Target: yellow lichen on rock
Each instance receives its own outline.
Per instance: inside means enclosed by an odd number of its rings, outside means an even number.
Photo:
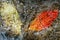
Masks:
[[[4,2],[3,4],[2,2],[2,6],[0,10],[1,11],[0,15],[1,14],[4,25],[4,27],[8,28],[9,26],[9,31],[6,32],[11,34],[8,34],[13,36],[14,34],[15,36],[21,33],[21,28],[22,22],[21,21],[18,13],[14,6],[14,5]]]

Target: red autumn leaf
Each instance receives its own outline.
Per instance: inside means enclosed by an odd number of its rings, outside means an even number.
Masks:
[[[35,31],[39,31],[47,28],[51,26],[54,20],[57,18],[58,14],[58,10],[56,9],[52,10],[47,10],[42,12],[38,15],[37,16],[34,20],[30,23],[29,30]]]

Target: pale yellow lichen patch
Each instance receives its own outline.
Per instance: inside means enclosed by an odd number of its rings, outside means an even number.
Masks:
[[[5,2],[6,3],[2,3],[2,6],[0,11],[2,12],[0,13],[2,17],[3,23],[4,21],[4,25],[7,29],[7,27],[10,27],[10,31],[13,33],[10,34],[13,34],[17,35],[21,33],[21,27],[22,23],[20,19],[20,16],[19,16],[17,11],[13,5]],[[12,36],[13,36],[14,35],[12,35]]]

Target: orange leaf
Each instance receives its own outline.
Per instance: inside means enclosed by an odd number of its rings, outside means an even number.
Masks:
[[[52,26],[53,21],[57,18],[58,14],[58,10],[56,9],[54,10],[49,10],[41,12],[38,16],[37,14],[37,17],[30,23],[29,30],[35,31],[39,31],[49,27],[51,24]]]

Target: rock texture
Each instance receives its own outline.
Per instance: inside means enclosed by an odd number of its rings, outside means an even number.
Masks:
[[[59,0],[0,0],[0,2],[1,3],[1,2],[4,3],[2,2],[7,2],[13,4],[14,4],[15,8],[16,8],[19,15],[22,23],[24,24],[20,26],[23,27],[21,29],[21,33],[23,33],[19,36],[15,37],[12,38],[5,35],[6,33],[5,32],[7,31],[3,30],[2,31],[3,27],[1,30],[0,35],[0,40],[60,40],[60,8],[57,9],[59,9],[59,13],[58,18],[52,23],[54,24],[50,25],[52,26],[44,30],[37,32],[38,31],[33,31],[27,30],[29,27],[30,22],[35,18],[37,14],[44,10],[46,10],[50,8],[53,3],[58,3],[59,5],[55,5],[60,7],[60,2]],[[1,8],[1,4],[0,4],[0,6]],[[54,5],[53,7],[55,7]],[[1,21],[2,21],[2,20],[1,19]]]

